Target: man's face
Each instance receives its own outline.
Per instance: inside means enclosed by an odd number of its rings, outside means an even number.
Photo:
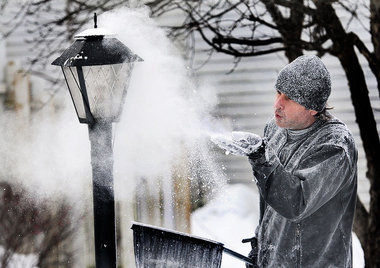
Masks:
[[[290,99],[284,94],[278,91],[277,90],[276,98],[274,103],[275,113],[275,118],[277,126],[284,128],[291,129],[295,130],[304,129],[310,126],[315,120],[316,111],[306,109],[305,107]]]

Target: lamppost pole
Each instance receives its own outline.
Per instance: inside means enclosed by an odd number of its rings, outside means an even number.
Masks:
[[[93,184],[94,226],[96,268],[116,268],[117,263],[116,242],[116,229],[113,172],[113,158],[112,123],[118,121],[122,112],[123,106],[133,67],[135,62],[143,60],[117,39],[113,37],[104,28],[97,28],[96,13],[94,19],[94,29],[87,30],[76,36],[76,41],[68,48],[51,64],[61,66],[80,123],[88,124],[89,136],[91,147],[91,160]]]
[[[112,125],[112,123],[104,121],[97,121],[89,126],[89,136],[91,147],[91,160],[93,184],[94,227],[95,245],[95,251],[96,267],[116,267],[116,233],[115,210],[114,193],[113,170]]]

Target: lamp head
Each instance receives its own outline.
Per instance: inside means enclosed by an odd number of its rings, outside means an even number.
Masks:
[[[52,65],[61,66],[68,87],[80,122],[83,123],[93,124],[96,120],[101,120],[114,122],[119,120],[122,110],[134,63],[143,60],[104,28],[97,28],[96,15],[94,16],[95,28],[86,30],[75,36],[75,42],[61,54],[62,55],[52,62]]]

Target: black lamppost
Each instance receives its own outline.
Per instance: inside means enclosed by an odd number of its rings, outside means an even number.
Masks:
[[[122,111],[128,85],[133,67],[133,63],[142,59],[134,53],[116,38],[105,34],[105,30],[97,27],[96,13],[94,19],[94,29],[89,29],[77,35],[74,43],[68,48],[51,64],[61,66],[68,87],[80,122],[88,124],[91,147],[91,159],[93,183],[94,226],[95,244],[96,267],[101,268],[116,267],[116,233],[113,177],[112,123],[118,121]]]

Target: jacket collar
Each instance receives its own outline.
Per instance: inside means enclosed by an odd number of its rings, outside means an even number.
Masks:
[[[325,120],[317,119],[312,125],[307,128],[299,130],[296,130],[286,129],[286,134],[287,132],[288,139],[293,140],[298,140],[303,138],[307,136],[311,133],[315,131],[317,128],[321,127],[324,121]]]

